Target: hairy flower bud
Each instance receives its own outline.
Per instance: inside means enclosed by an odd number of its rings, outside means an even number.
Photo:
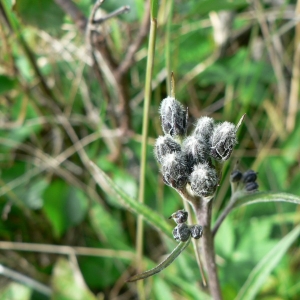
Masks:
[[[163,160],[163,158],[166,156],[164,155],[170,154],[174,152],[179,152],[181,151],[181,147],[170,135],[166,135],[164,136],[160,136],[156,141],[154,150],[155,156],[157,160],[161,165]]]
[[[200,225],[192,225],[194,226],[190,226],[190,228],[191,236],[196,239],[198,239],[202,236],[203,232],[203,227]]]
[[[202,117],[198,120],[193,134],[196,138],[200,140],[204,140],[210,149],[211,138],[214,126],[214,121],[212,118],[205,116],[203,117]]]
[[[238,182],[242,179],[243,175],[243,173],[242,172],[238,170],[234,170],[231,174],[230,177],[230,181],[233,182]]]
[[[187,115],[186,111],[180,102],[178,102],[175,98],[171,97],[167,97],[162,101],[159,112],[160,112],[161,117],[162,127],[164,134],[169,134],[174,137],[175,136],[181,136],[181,137],[185,136],[187,127]]]
[[[162,170],[164,182],[174,188],[180,189],[187,183],[188,175],[189,177],[189,172],[186,160],[183,154],[179,152],[173,152],[175,153],[167,154],[164,158],[162,164]]]
[[[258,186],[257,182],[248,182],[247,184],[246,182],[245,189],[247,192],[253,192],[257,191],[259,186]]]
[[[243,175],[243,182],[246,183],[255,182],[257,178],[257,173],[255,171],[251,170],[247,170]]]
[[[232,152],[233,148],[237,143],[236,134],[236,130],[235,125],[229,122],[224,122],[214,127],[213,133],[211,141],[211,156],[216,159],[225,161],[229,158]]]
[[[189,238],[191,234],[190,229],[185,223],[181,223],[176,226],[173,231],[173,236],[176,241],[186,242]]]
[[[197,195],[203,197],[205,197],[212,196],[215,192],[218,185],[219,181],[216,171],[212,168],[206,164],[199,164],[194,167],[194,171],[191,174],[189,179],[190,179],[191,190]]]
[[[190,172],[192,172],[193,168],[196,164],[202,163],[202,164],[206,162],[208,149],[207,145],[204,140],[197,139],[195,136],[189,136],[184,140],[182,148],[182,151],[186,158],[187,162]]]
[[[188,216],[188,212],[183,209],[184,210],[179,210],[172,214],[169,218],[170,220],[171,218],[177,223],[175,224],[185,223],[187,220]]]

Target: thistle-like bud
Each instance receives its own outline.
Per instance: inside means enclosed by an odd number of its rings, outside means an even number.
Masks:
[[[191,174],[189,179],[190,181],[191,190],[197,195],[203,197],[207,197],[212,196],[215,192],[219,182],[219,179],[216,171],[208,165],[206,164],[199,164],[194,167],[194,171]]]
[[[213,133],[211,141],[211,151],[210,153],[212,157],[218,160],[223,160],[223,161],[227,160],[230,156],[232,152],[233,148],[237,143],[236,134],[236,129],[235,125],[229,122],[224,122],[214,127]]]
[[[163,136],[159,136],[157,140],[156,141],[154,150],[155,156],[157,160],[160,164],[162,164],[163,158],[166,156],[164,155],[170,154],[174,152],[179,152],[181,151],[181,147],[170,135],[167,135]]]
[[[253,181],[255,182],[250,182],[246,183],[245,188],[246,191],[249,192],[253,192],[257,191],[259,186],[258,186],[257,182]]]
[[[255,182],[257,179],[257,172],[256,172],[252,170],[247,170],[243,175],[243,181],[246,185],[246,183]]]
[[[230,182],[238,182],[242,179],[243,175],[243,173],[242,172],[238,170],[235,170],[231,173],[230,178]]]
[[[211,138],[214,127],[214,121],[212,118],[205,116],[203,117],[202,117],[198,120],[193,134],[196,138],[200,140],[204,140],[210,149]]]
[[[186,242],[189,238],[191,234],[190,228],[185,223],[181,223],[176,226],[173,231],[173,236],[176,241]]]
[[[194,136],[189,136],[184,140],[182,148],[182,151],[186,158],[190,172],[192,172],[194,166],[200,163],[202,164],[206,162],[207,158],[208,149],[207,144],[206,144],[204,139],[198,139]]]
[[[188,217],[188,212],[183,209],[184,210],[179,210],[171,215],[169,218],[170,220],[171,218],[177,223],[175,224],[185,223],[187,221]]]
[[[163,179],[166,184],[171,186],[172,187],[177,189],[181,189],[187,182],[189,174],[189,171],[185,157],[181,152],[174,152],[166,155],[163,160],[162,165],[162,169]]]
[[[187,113],[182,104],[172,97],[167,97],[162,101],[159,112],[160,112],[161,117],[162,127],[164,134],[169,134],[173,137],[178,136],[182,137],[185,136],[187,127]]]
[[[191,236],[196,239],[199,239],[203,234],[203,227],[200,225],[192,225],[194,226],[190,226],[190,228]]]

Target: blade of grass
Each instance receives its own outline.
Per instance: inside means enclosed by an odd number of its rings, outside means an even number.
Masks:
[[[144,202],[145,190],[146,158],[147,152],[148,124],[149,124],[149,112],[151,97],[151,86],[153,69],[155,49],[155,45],[157,24],[158,0],[151,0],[151,14],[150,31],[148,49],[146,72],[145,87],[144,105],[143,118],[142,141],[141,157],[140,180],[140,185],[138,201],[142,204]],[[137,256],[136,265],[137,269],[142,268],[143,244],[143,215],[139,215],[137,225],[137,233],[136,246]],[[143,286],[143,282],[139,282],[137,286],[138,286],[139,299],[145,299],[145,295]]]
[[[255,299],[257,294],[267,278],[273,270],[277,265],[283,256],[294,241],[298,238],[300,231],[300,225],[298,225],[275,246],[258,264],[253,270],[250,274],[247,280],[237,296],[235,300],[248,300]]]

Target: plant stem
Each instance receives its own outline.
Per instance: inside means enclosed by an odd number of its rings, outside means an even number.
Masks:
[[[151,3],[151,17],[150,30],[146,70],[145,89],[143,119],[142,139],[141,160],[140,177],[139,202],[144,203],[145,185],[146,164],[147,146],[148,131],[149,115],[149,111],[151,95],[151,84],[152,80],[153,66],[155,49],[155,45],[157,22],[157,0],[153,0]],[[142,268],[143,244],[143,216],[139,215],[138,219],[137,230],[137,240],[136,244],[137,258],[136,265],[138,268]],[[138,284],[139,299],[145,299],[143,284],[141,280]]]
[[[207,202],[207,201],[198,199],[200,201],[194,201],[193,205],[198,222],[203,228],[203,235],[201,239],[202,251],[204,255],[204,259],[206,266],[208,277],[209,290],[211,295],[214,300],[220,300],[222,299],[220,287],[217,273],[217,269],[215,261],[215,257],[214,244],[212,232],[210,226],[211,222],[212,204],[212,200]]]

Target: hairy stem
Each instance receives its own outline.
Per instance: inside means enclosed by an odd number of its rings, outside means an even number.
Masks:
[[[202,251],[204,255],[204,259],[206,266],[207,271],[209,288],[211,295],[214,300],[220,300],[222,299],[220,287],[217,273],[217,269],[215,259],[214,243],[213,238],[212,232],[210,226],[211,222],[212,204],[212,200],[207,202],[207,201],[198,199],[200,201],[194,201],[193,205],[197,218],[198,222],[203,228],[203,235],[201,239]]]

